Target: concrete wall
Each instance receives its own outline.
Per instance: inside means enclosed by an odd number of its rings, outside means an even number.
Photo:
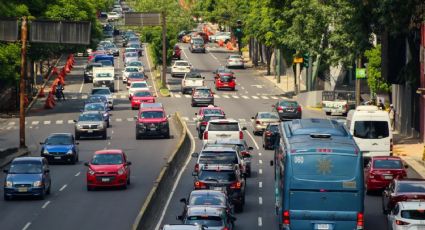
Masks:
[[[318,90],[320,91],[312,91],[300,93],[297,97],[297,101],[304,107],[315,107],[321,104],[322,98],[322,90]]]
[[[416,88],[413,89],[409,84],[404,85],[392,84],[392,99],[394,107],[396,112],[395,125],[396,130],[402,135],[415,137],[419,137],[419,133],[415,130],[412,121],[413,105],[412,90],[416,90]]]

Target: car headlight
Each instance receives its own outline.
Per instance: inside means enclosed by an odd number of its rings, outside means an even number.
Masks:
[[[81,129],[82,127],[82,125],[80,124],[75,125],[77,126],[77,128]]]
[[[42,181],[35,181],[33,184],[34,187],[41,187],[43,185]]]
[[[49,154],[48,150],[44,149],[43,154]]]
[[[105,128],[104,127],[104,125],[103,124],[99,124],[98,128],[101,129]]]
[[[103,116],[106,117],[109,115],[106,113],[104,113]]]
[[[68,150],[66,154],[73,154],[73,150],[71,149],[69,150]]]
[[[120,168],[117,173],[119,174],[117,175],[123,175],[125,172],[124,168]]]
[[[89,169],[88,172],[88,174],[92,175],[96,174],[94,173],[96,172],[91,169]]]
[[[13,187],[13,182],[11,181],[6,181],[5,183],[5,187]]]

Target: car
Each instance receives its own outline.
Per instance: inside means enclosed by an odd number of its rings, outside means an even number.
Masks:
[[[134,109],[139,109],[141,103],[155,103],[155,96],[148,90],[141,90],[139,91],[135,91],[132,98],[131,99],[131,108]]]
[[[106,51],[104,50],[98,50],[91,52],[87,59],[88,63],[90,63],[93,59],[94,61],[95,56],[100,55],[106,55]]]
[[[201,118],[197,120],[196,127],[196,129],[198,133],[198,138],[201,139],[202,139],[203,135],[203,131],[204,132],[207,125],[210,120],[221,119],[225,119],[225,115],[223,114],[206,114],[201,117]]]
[[[139,72],[139,67],[133,66],[126,66],[122,72],[122,81],[125,83],[127,83],[127,80],[130,73],[135,73]]]
[[[196,87],[192,92],[191,106],[193,107],[201,105],[214,105],[214,95],[210,88],[206,87]]]
[[[216,34],[212,35],[209,36],[210,41],[213,42],[217,42],[221,40],[225,43],[226,43],[231,40],[231,33],[229,32],[217,32]]]
[[[189,91],[190,93],[194,88],[204,86],[205,84],[205,80],[204,82],[205,77],[204,77],[198,72],[193,71],[186,73],[184,77],[181,82],[181,90],[182,94],[184,94]]]
[[[78,120],[74,120],[75,126],[75,139],[78,140],[83,136],[98,136],[105,140],[106,140],[107,136],[107,124],[102,114],[96,111],[91,111],[93,112],[84,112],[80,114]]]
[[[179,32],[177,38],[177,39],[179,42],[183,42],[183,40],[182,40],[184,36],[188,34],[189,33],[191,32],[189,31],[183,30]]]
[[[278,101],[273,105],[272,106],[272,111],[277,112],[279,115],[281,121],[288,120],[297,119],[301,119],[302,117],[302,109],[301,105],[299,105],[297,101],[283,99]]]
[[[275,147],[276,141],[278,140],[279,136],[279,123],[269,123],[265,129],[263,133],[262,139],[263,141],[263,148],[267,150],[273,150]]]
[[[382,208],[384,214],[388,214],[394,207],[396,203],[402,201],[406,201],[410,199],[419,200],[425,200],[425,179],[419,179],[407,178],[401,179],[395,178],[382,193]]]
[[[180,60],[179,61],[175,61],[171,68],[171,76],[173,77],[177,77],[179,76],[184,77],[185,74],[190,72],[192,67],[192,66],[188,61]]]
[[[112,110],[114,109],[114,104],[113,95],[109,88],[107,87],[96,87],[91,89],[91,95],[102,95],[106,97],[107,99],[109,108]]]
[[[169,116],[167,116],[163,107],[159,108],[152,108],[140,107],[137,117],[135,117],[136,123],[136,139],[140,139],[146,136],[161,136],[165,138],[170,138]]]
[[[163,103],[159,103],[155,102],[157,103],[141,103],[139,109],[144,108],[142,109],[149,108],[164,108],[162,104]]]
[[[144,70],[144,66],[143,62],[139,61],[135,61],[127,63],[127,67],[137,67],[139,68],[139,72],[142,72],[143,74]]]
[[[5,169],[3,170],[6,175],[4,181],[4,200],[10,200],[15,197],[28,196],[37,197],[44,200],[45,195],[50,194],[51,188],[51,181],[50,172],[47,160],[43,157],[16,157],[10,164],[9,169]]]
[[[229,165],[213,164],[209,164],[201,167],[200,172],[193,171],[194,181],[194,190],[203,189],[210,189],[223,188],[228,196],[230,201],[234,206],[236,212],[242,212],[244,207],[245,201],[245,179],[244,175],[240,171],[238,165]]]
[[[195,113],[195,117],[196,116],[198,120],[202,120],[204,115],[221,115],[225,116],[224,110],[220,107],[212,105],[208,105],[207,107],[201,107],[197,113]]]
[[[175,45],[173,49],[173,51],[172,58],[174,59],[181,60],[181,56],[182,50],[178,45]]]
[[[215,120],[211,120],[209,121],[205,130],[203,134],[203,143],[213,143],[217,140],[222,139],[244,139],[244,135],[243,131],[246,130],[246,127],[241,127],[238,121],[233,119],[217,119]]]
[[[124,54],[126,53],[133,52],[137,53],[137,49],[133,48],[130,48],[128,47],[124,49]],[[123,56],[123,62],[124,60],[124,55]]]
[[[259,112],[253,117],[251,117],[254,129],[253,128],[253,133],[254,135],[258,135],[262,134],[265,129],[269,123],[275,123],[280,121],[280,119],[278,113],[274,112]]]
[[[100,55],[96,55],[93,60],[95,61],[93,62],[97,62],[102,64],[102,66],[114,66],[114,57],[112,55],[104,54],[98,54]]]
[[[185,224],[196,224],[204,227],[209,230],[234,230],[234,221],[236,221],[235,217],[229,213],[227,213],[225,209],[221,208],[212,207],[204,206],[195,206],[197,207],[192,207],[188,209],[186,217],[180,216],[176,217],[181,220]]]
[[[236,87],[236,80],[232,73],[222,73],[217,79],[216,77],[214,81],[215,89],[218,90],[225,89],[229,89],[235,91]]]
[[[107,96],[101,95],[91,95],[84,101],[84,105],[91,103],[104,103],[105,105],[105,106],[109,107],[107,98],[105,97]]]
[[[223,66],[218,67],[214,72],[213,70],[214,78],[216,79],[223,75],[232,76],[234,76],[234,72],[231,70]]]
[[[163,226],[162,230],[205,230],[201,225],[195,224],[167,224]]]
[[[149,87],[146,81],[135,81],[137,82],[132,82],[128,90],[129,95],[129,99],[130,101],[132,97],[134,92],[142,90],[149,90]]]
[[[107,15],[107,20],[110,21],[114,21],[119,19],[120,17],[120,15],[116,12],[108,12]]]
[[[91,62],[87,64],[84,71],[84,83],[91,82],[93,82],[93,67],[102,67],[102,63],[92,62]]]
[[[140,72],[130,72],[127,78],[127,82],[126,87],[129,88],[131,84],[131,83],[136,82],[145,82],[147,81],[147,77],[144,73]]]
[[[75,164],[79,161],[79,155],[78,142],[76,142],[74,136],[70,133],[52,133],[43,141],[45,142],[40,142],[41,148],[41,156],[48,160],[50,162],[65,162]]]
[[[231,55],[227,58],[226,63],[226,67],[229,68],[244,68],[244,63],[243,59],[241,55]]]
[[[94,155],[90,161],[85,163],[88,168],[86,174],[87,190],[90,191],[97,188],[104,187],[120,187],[127,190],[127,186],[131,184],[131,172],[130,167],[131,163],[126,155],[123,150],[117,149],[109,149],[105,150],[96,151]]]
[[[84,109],[80,112],[85,112],[96,111],[102,114],[103,117],[107,125],[107,127],[110,127],[110,116],[111,116],[109,112],[110,110],[106,104],[102,102],[98,102],[96,103],[88,103],[84,105]]]
[[[394,178],[402,179],[407,177],[407,173],[406,169],[407,165],[404,165],[400,157],[392,156],[376,156],[371,158],[364,170],[365,184],[366,192],[369,193],[372,191],[381,190],[387,187]]]
[[[119,48],[113,43],[108,43],[104,45],[104,47],[108,55],[109,54],[115,56],[119,56]]]
[[[242,158],[241,162],[242,162],[239,166],[241,170],[246,176],[247,177],[251,177],[251,171],[252,173],[251,167],[251,163],[252,155],[251,153],[253,149],[253,147],[249,147],[246,141],[245,140],[235,139],[221,139],[219,140],[215,140],[217,141],[213,144],[222,145],[236,146],[239,150],[240,156],[238,157]],[[206,144],[206,146],[211,146],[210,144]]]
[[[134,61],[138,61],[139,59],[138,53],[136,52],[126,52],[124,55],[124,64],[127,65],[127,63],[134,62]]]
[[[143,49],[140,43],[129,43],[127,46],[127,47],[132,48],[134,48],[138,54],[139,56],[143,56]]]
[[[423,200],[419,201],[410,201],[398,202],[391,211],[391,212],[387,217],[389,229],[394,230],[420,229],[425,229],[425,204]]]
[[[206,51],[204,40],[200,37],[198,38],[192,38],[189,48],[189,49],[191,52],[192,53],[198,52],[205,53]]]

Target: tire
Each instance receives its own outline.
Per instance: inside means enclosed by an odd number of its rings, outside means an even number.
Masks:
[[[170,132],[168,131],[164,136],[165,139],[170,139]]]
[[[250,168],[248,169],[247,170],[247,177],[250,178],[252,174],[251,173],[251,168]]]
[[[114,110],[114,106],[113,107],[112,105],[111,110]]]
[[[40,200],[44,200],[45,199],[45,195],[46,195],[44,191],[43,191],[41,195],[39,195],[38,199]]]
[[[235,212],[240,213],[244,212],[243,211],[243,204],[242,203],[240,204],[235,205]]]
[[[326,112],[324,113],[328,116],[331,116],[331,112]]]
[[[126,190],[128,188],[128,184],[127,183],[121,186],[123,187],[120,187],[124,190]]]
[[[127,181],[127,185],[130,185],[131,184],[131,180],[129,175]]]
[[[94,189],[94,188],[88,185],[86,187],[87,191],[93,191]]]
[[[51,191],[51,182],[50,182],[48,190],[46,192],[47,195],[50,195]]]
[[[198,136],[198,138],[202,140],[203,136],[199,131]]]
[[[136,140],[138,140],[143,139],[140,137],[142,136],[136,133]]]
[[[110,126],[110,122],[108,120],[107,124],[107,128],[111,127]]]
[[[107,132],[106,129],[103,135],[102,134],[102,139],[105,140],[107,139]]]

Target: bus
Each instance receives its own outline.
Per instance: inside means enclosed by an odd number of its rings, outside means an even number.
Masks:
[[[353,138],[344,125],[334,120],[326,119],[298,119],[279,124],[280,140],[277,140],[274,156],[274,160],[269,163],[274,166],[275,188],[275,205],[280,230],[336,230],[340,229],[347,230],[359,230],[364,228],[364,193],[363,160],[361,153]]]

